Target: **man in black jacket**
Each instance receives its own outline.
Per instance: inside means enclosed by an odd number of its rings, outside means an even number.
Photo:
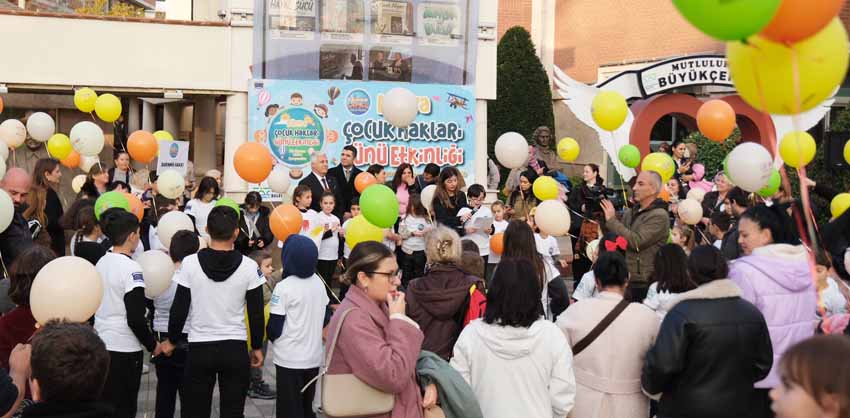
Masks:
[[[9,169],[0,184],[0,188],[8,194],[14,205],[14,214],[11,223],[0,235],[0,253],[3,257],[3,261],[8,268],[13,262],[24,250],[33,245],[32,237],[27,223],[22,214],[27,206],[26,202],[31,186],[31,176],[20,168],[15,167]]]
[[[339,165],[329,170],[328,176],[334,178],[337,185],[339,185],[337,207],[342,214],[341,221],[350,218],[350,216],[352,198],[360,195],[355,188],[355,178],[363,171],[354,166],[354,161],[357,155],[357,150],[354,146],[348,145],[343,148],[341,153]],[[314,193],[313,200],[318,200]]]
[[[312,202],[310,208],[317,212],[321,212],[320,202],[323,192],[330,190],[335,194],[337,204],[334,209],[333,214],[342,219],[343,216],[342,205],[339,204],[341,200],[339,192],[339,188],[335,178],[329,175],[328,162],[327,155],[323,152],[315,152],[311,158],[311,173],[298,183],[310,187],[312,194]]]
[[[738,187],[734,187],[727,195],[726,200],[726,204],[730,208],[731,214],[735,221],[728,231],[723,237],[721,245],[721,250],[726,259],[730,261],[738,258],[742,256],[743,252],[738,241],[739,237],[738,224],[741,215],[746,211],[749,206],[748,194]]]

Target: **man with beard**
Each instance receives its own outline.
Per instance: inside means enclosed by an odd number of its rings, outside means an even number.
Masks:
[[[27,207],[27,198],[30,191],[32,179],[28,173],[20,168],[15,167],[9,169],[0,184],[0,188],[10,196],[14,206],[14,214],[11,224],[0,235],[0,253],[7,268],[11,265],[18,255],[28,248],[33,245],[32,237],[27,223],[22,214]]]

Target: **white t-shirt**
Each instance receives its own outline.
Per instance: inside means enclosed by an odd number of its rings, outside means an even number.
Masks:
[[[654,282],[649,287],[645,298],[643,304],[655,311],[659,319],[663,320],[666,315],[667,311],[661,308],[665,303],[675,298],[677,294],[666,291],[657,291],[658,282]]]
[[[144,348],[130,328],[127,322],[127,313],[124,298],[125,294],[138,287],[145,288],[141,265],[123,254],[109,252],[98,261],[96,268],[103,282],[103,295],[100,307],[96,310],[94,328],[106,346],[107,350],[115,352],[137,352]]]
[[[596,287],[595,275],[592,269],[584,274],[579,282],[576,286],[573,293],[572,298],[576,300],[581,300],[595,297],[599,293]]]
[[[314,242],[318,249],[321,245],[321,238],[324,232],[319,227],[317,223],[317,218],[319,214],[315,211],[309,208],[306,212],[302,212],[302,227],[299,234],[308,237]]]
[[[320,260],[338,260],[339,237],[337,232],[332,232],[332,234],[329,238],[323,239],[320,242],[318,258]],[[319,212],[314,217],[314,222],[318,228],[318,226],[332,228],[341,224],[338,217],[332,214],[326,214],[323,212]],[[325,235],[323,231],[321,235]]]
[[[70,253],[73,257],[75,254],[75,246],[79,232],[77,232],[72,235],[71,240],[69,245],[70,247]],[[87,238],[88,237],[83,236],[80,242],[95,242],[100,243],[105,240],[105,236],[101,235],[96,240],[92,240]]]
[[[478,246],[480,255],[483,257],[490,254],[489,241],[490,236],[486,230],[480,230],[476,232],[464,235],[463,239],[472,241]],[[464,225],[465,227],[472,226],[478,219],[485,218],[493,219],[493,214],[489,207],[481,205]]]
[[[508,225],[508,221],[504,220],[500,221],[493,221],[493,234],[503,233],[506,229]],[[488,264],[497,264],[501,259],[501,255],[493,253],[495,252],[489,251]]]
[[[325,310],[329,300],[323,284],[320,278],[315,274],[307,279],[290,276],[278,283],[275,287],[270,304],[270,314],[286,316],[282,334],[273,344],[274,362],[277,366],[294,369],[307,369],[321,366],[323,361],[322,354],[322,333]]]
[[[214,207],[217,200],[212,200],[209,202],[205,203],[199,199],[192,199],[185,206],[184,212],[193,216],[195,220],[195,225],[199,233],[206,238],[210,237],[206,230],[207,220],[209,214]]]
[[[425,241],[424,236],[415,236],[411,234],[414,232],[425,232],[430,225],[429,219],[413,215],[409,215],[401,222],[400,231],[402,236],[408,236],[402,240],[402,250],[409,255],[417,251],[425,251]]]
[[[547,238],[543,238],[540,234],[535,233],[535,242],[538,253],[542,256],[543,260],[555,271],[559,271],[556,261],[556,258],[560,256],[560,249],[557,240],[554,236],[548,236]]]
[[[343,240],[343,257],[344,259],[348,259],[350,255],[351,251],[351,249],[348,244],[347,241]],[[342,227],[343,231],[347,232],[349,230],[347,229],[350,224],[352,219],[347,219],[342,225]]]
[[[186,257],[174,277],[174,282],[189,289],[191,293],[192,314],[188,321],[188,339],[189,343],[228,340],[248,341],[245,319],[246,292],[263,285],[266,281],[256,262],[244,256],[240,265],[230,277],[220,282],[214,281],[205,274],[200,265],[197,253]]]
[[[154,311],[153,330],[159,332],[164,333],[168,332],[170,312],[177,289],[177,284],[173,280],[170,286],[165,292],[153,299]],[[191,305],[190,308],[190,312],[186,322],[184,325],[183,332],[188,334],[188,328],[191,316]]]

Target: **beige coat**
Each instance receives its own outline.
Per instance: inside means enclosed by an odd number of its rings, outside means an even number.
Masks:
[[[658,318],[652,310],[641,304],[631,303],[599,337],[574,358],[573,365],[577,387],[575,406],[569,417],[582,418],[647,418],[649,411],[649,400],[641,391],[640,380],[645,354],[653,344],[660,324]],[[572,347],[588,334],[616,305],[623,297],[617,293],[601,292],[598,296],[580,301],[570,306],[557,320],[557,325],[565,334],[569,343]]]

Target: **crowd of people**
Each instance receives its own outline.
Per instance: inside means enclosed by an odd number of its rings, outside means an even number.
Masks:
[[[295,205],[305,219],[301,231],[279,242],[270,231],[270,210],[258,192],[248,193],[239,209],[215,204],[223,197],[220,172],[210,171],[196,184],[189,176],[186,196],[171,200],[157,193],[155,173],[135,173],[125,152],[116,153],[113,168],[93,166],[75,201],[65,209],[57,195],[61,174],[55,159],[39,160],[33,173],[10,167],[0,185],[15,203],[14,220],[0,235],[4,277],[0,301],[0,415],[134,418],[146,352],[157,375],[155,417],[173,418],[179,398],[182,417],[210,417],[216,383],[221,417],[242,417],[247,397],[276,400],[276,417],[353,416],[420,418],[439,412],[456,418],[573,417],[850,417],[850,330],[848,326],[850,213],[819,226],[820,237],[802,233],[793,220],[807,214],[787,190],[765,200],[743,191],[720,171],[709,182],[694,145],[676,141],[669,148],[677,173],[665,184],[658,172],[640,171],[621,200],[607,187],[597,164],[584,165],[581,183],[575,185],[561,172],[550,129],[541,127],[533,133],[528,166],[509,173],[501,201],[485,202],[488,187],[467,183],[455,167],[400,165],[388,180],[387,167],[372,165],[365,170],[396,193],[400,210],[396,225],[385,229],[382,242],[368,241],[349,248],[345,238],[352,219],[360,214],[355,147],[346,146],[332,169],[324,152],[313,152],[308,176],[292,169],[293,183],[282,199]],[[104,283],[103,301],[88,325],[54,321],[37,326],[29,305],[29,290],[42,266],[67,253],[94,264]],[[573,214],[568,247],[536,227],[535,179],[551,175],[559,185],[559,197]],[[146,250],[164,251],[176,266],[173,280],[166,292],[149,300],[139,257]],[[122,208],[96,209],[97,197],[111,189],[137,194],[145,207],[142,219]],[[702,221],[687,226],[677,215],[676,204],[692,189],[704,190]],[[184,211],[194,223],[194,230],[178,231],[165,246],[157,231],[158,222],[171,211]],[[262,367],[268,355],[276,367],[274,388],[264,382]],[[435,185],[433,202],[422,202],[422,190]],[[803,181],[818,193],[832,193],[825,186]],[[280,251],[281,270],[275,271],[272,251]],[[501,245],[490,245],[495,234],[503,234]]]

